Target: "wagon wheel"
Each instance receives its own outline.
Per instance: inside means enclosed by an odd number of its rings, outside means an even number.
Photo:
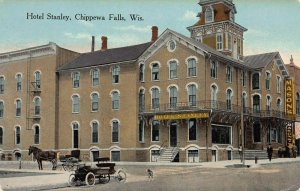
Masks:
[[[89,172],[86,176],[85,179],[86,185],[91,186],[95,185],[95,176],[93,172]]]
[[[127,178],[127,176],[124,170],[120,169],[121,170],[118,170],[115,176],[116,181],[120,183],[125,183]]]
[[[74,167],[74,164],[72,162],[68,161],[67,160],[63,166],[64,170],[67,171],[72,171]]]
[[[110,175],[108,174],[103,174],[99,176],[99,181],[101,184],[105,184],[109,182],[110,180]]]
[[[75,174],[70,174],[68,181],[68,184],[72,187],[76,186],[77,184],[76,185],[77,182]]]

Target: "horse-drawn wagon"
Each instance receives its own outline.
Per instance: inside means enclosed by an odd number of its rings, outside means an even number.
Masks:
[[[79,185],[84,181],[86,185],[91,186],[95,184],[97,178],[98,180],[99,178],[99,183],[100,183],[104,184],[109,182],[112,176],[117,182],[125,183],[127,177],[125,171],[121,169],[117,170],[115,170],[115,163],[108,162],[110,158],[98,158],[94,160],[97,162],[96,167],[93,167],[85,164],[81,164],[77,166],[77,170],[69,176],[68,182],[70,186],[74,186]]]

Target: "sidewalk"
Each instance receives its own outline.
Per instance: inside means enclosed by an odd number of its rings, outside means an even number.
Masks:
[[[48,190],[58,188],[63,188],[68,186],[68,183],[67,183],[70,172],[67,172],[61,169],[54,171],[50,170],[52,165],[45,163],[44,168],[45,170],[41,171],[37,170],[36,162],[31,162],[25,161],[21,164],[23,169],[18,169],[18,161],[0,161],[0,171],[11,171],[18,172],[33,173],[29,176],[13,177],[1,177],[0,173],[0,191],[13,190]],[[184,166],[196,166],[202,168],[226,168],[226,166],[232,166],[237,164],[241,164],[241,160],[231,160],[229,161],[208,162],[194,163],[175,163],[135,162],[117,162],[117,167],[128,166],[169,166],[171,169],[173,165],[175,167]],[[256,165],[254,160],[246,160],[244,165],[249,165],[249,168],[257,168],[262,165],[286,163],[295,162],[300,162],[300,157],[296,158],[282,158],[274,159],[270,162],[266,159],[262,160],[258,160],[258,163]],[[127,173],[130,175],[130,172]]]

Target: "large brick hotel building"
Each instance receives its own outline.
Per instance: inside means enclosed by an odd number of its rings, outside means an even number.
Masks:
[[[275,52],[248,56],[244,55],[243,33],[248,30],[235,22],[236,8],[232,0],[200,0],[201,11],[197,23],[187,28],[192,35],[188,37],[166,28],[159,36],[157,27],[152,27],[152,36],[150,42],[131,46],[109,49],[109,39],[102,37],[102,49],[94,51],[94,37],[91,52],[81,54],[61,48],[53,43],[46,45],[0,54],[0,152],[2,160],[14,160],[20,157],[27,159],[28,145],[36,145],[42,149],[55,150],[65,154],[75,149],[80,149],[82,160],[91,160],[99,156],[108,156],[114,161],[169,161],[192,162],[228,160],[236,158],[239,146],[243,145],[246,150],[263,150],[270,142],[275,149],[295,145],[295,122],[299,121],[300,107],[300,86],[296,79],[299,79],[299,67],[295,66],[292,59],[289,65],[284,64],[279,53]]]

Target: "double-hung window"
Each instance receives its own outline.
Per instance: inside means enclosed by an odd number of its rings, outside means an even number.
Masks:
[[[170,66],[170,75],[169,73],[170,79],[174,79],[177,78],[177,62],[175,61],[171,61],[170,64],[169,68]]]
[[[119,83],[120,68],[120,67],[116,65],[112,67],[112,82],[115,83]]]
[[[152,79],[153,81],[158,80],[159,80],[160,77],[159,72],[159,64],[156,63],[152,65]]]
[[[223,50],[223,34],[218,34],[216,35],[217,41],[216,40],[217,43],[217,50]]]
[[[191,77],[195,77],[197,74],[196,60],[193,58],[192,58],[188,60],[188,76]]]
[[[17,86],[17,91],[21,91],[22,89],[22,78],[21,74],[17,74],[16,76]]]
[[[92,69],[91,71],[92,81],[92,85],[95,86],[99,85],[100,83],[100,73],[99,69]]]
[[[233,68],[231,66],[227,66],[226,69],[226,81],[230,83],[232,83],[233,75]]]
[[[5,80],[3,76],[0,76],[0,94],[4,94],[4,92]]]
[[[79,88],[80,84],[80,72],[73,72],[72,75],[73,80],[72,78],[73,81],[73,88]]]

